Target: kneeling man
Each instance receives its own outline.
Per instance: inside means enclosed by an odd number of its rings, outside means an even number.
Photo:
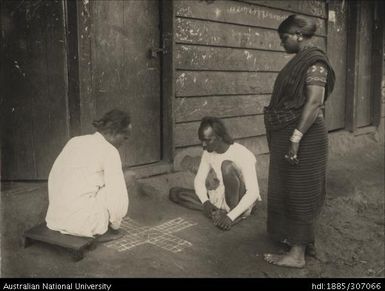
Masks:
[[[256,171],[256,157],[244,146],[234,142],[228,133],[222,121],[215,117],[204,117],[201,122],[198,132],[199,139],[201,140],[203,148],[203,153],[196,177],[194,181],[194,190],[176,187],[171,189],[169,196],[172,201],[190,209],[202,210],[206,216],[210,218],[216,226],[223,230],[229,230],[233,224],[250,215],[252,209],[256,201],[261,200],[259,190]],[[206,178],[208,177],[210,170],[214,171],[217,183],[216,187],[206,187]]]
[[[100,120],[96,120],[93,124],[97,131],[93,134],[74,137],[67,143],[57,158],[50,172],[48,182],[49,202],[48,211],[46,216],[47,228],[66,234],[88,237],[101,236],[98,241],[105,241],[122,236],[118,232],[123,218],[127,213],[129,201],[120,155],[118,149],[129,137],[131,130],[130,117],[128,113],[115,109],[105,114]]]

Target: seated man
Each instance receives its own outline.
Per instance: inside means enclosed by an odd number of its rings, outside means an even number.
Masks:
[[[245,147],[233,141],[221,120],[214,117],[206,117],[202,119],[198,132],[198,135],[204,150],[194,183],[195,193],[194,190],[177,187],[170,189],[169,197],[172,201],[190,209],[203,210],[204,214],[211,219],[216,226],[224,230],[228,230],[236,222],[241,218],[249,215],[256,200],[260,200],[259,188],[255,166],[256,162],[255,156]],[[206,179],[211,169],[214,171],[217,177],[215,185],[206,185]]]
[[[92,122],[97,131],[93,134],[74,137],[68,141],[54,163],[49,175],[48,183],[49,203],[46,219],[48,228],[66,234],[88,237],[92,237],[105,234],[104,241],[119,237],[118,232],[122,219],[127,213],[129,203],[127,190],[122,168],[121,160],[118,149],[128,137],[131,131],[130,116],[125,112],[118,110],[112,110],[104,115],[101,119]]]

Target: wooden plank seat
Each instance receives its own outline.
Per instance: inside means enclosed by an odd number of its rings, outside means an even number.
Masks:
[[[95,246],[94,244],[95,238],[74,236],[72,235],[63,234],[57,231],[53,231],[46,226],[46,223],[42,223],[24,232],[23,237],[23,247],[25,248],[37,241],[56,246],[58,246],[65,249],[71,253],[74,261],[79,261],[83,259],[85,250],[87,249],[91,249]]]

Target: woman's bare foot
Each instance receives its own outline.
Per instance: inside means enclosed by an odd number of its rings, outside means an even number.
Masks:
[[[305,265],[305,260],[299,260],[287,254],[286,255],[270,254],[265,254],[265,260],[270,263],[273,264],[280,266],[298,268],[303,268]]]
[[[305,252],[305,256],[314,257],[312,258],[317,258],[317,253],[316,249],[315,244],[313,241],[312,243],[308,243],[306,246]],[[285,245],[285,246],[290,248],[292,245],[289,241],[288,239],[283,239],[283,240],[279,242]]]
[[[305,265],[305,247],[301,246],[293,246],[289,252],[285,254],[265,254],[264,257],[267,262],[279,266],[289,267],[296,268],[303,268]]]

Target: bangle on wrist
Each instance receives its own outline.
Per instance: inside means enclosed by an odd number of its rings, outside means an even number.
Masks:
[[[290,136],[290,141],[295,143],[299,143],[301,140],[303,136],[303,133],[296,129],[295,129],[291,137]]]

